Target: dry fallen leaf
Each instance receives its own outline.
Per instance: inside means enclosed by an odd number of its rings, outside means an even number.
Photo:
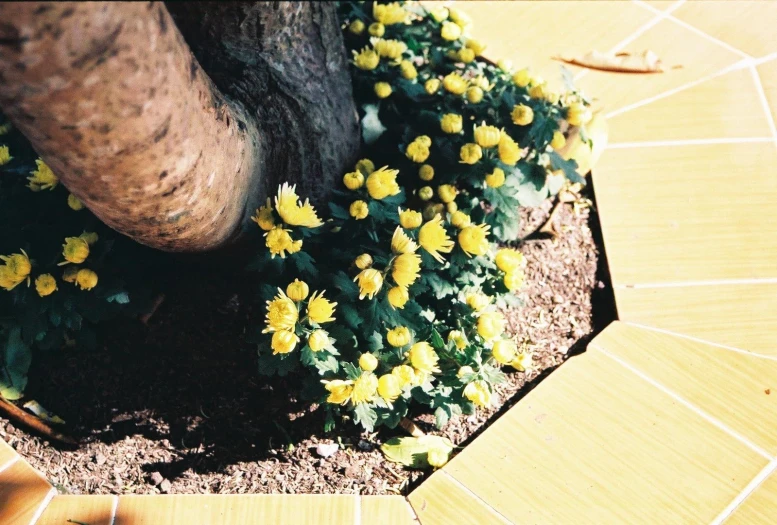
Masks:
[[[593,69],[618,72],[641,73],[655,73],[664,72],[664,68],[659,57],[651,51],[647,50],[637,55],[626,52],[612,53],[603,53],[595,50],[580,57],[565,57],[567,56],[554,57],[554,59],[570,64]]]

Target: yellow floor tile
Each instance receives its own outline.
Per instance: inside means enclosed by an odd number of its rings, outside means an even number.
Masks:
[[[648,5],[653,8],[661,11],[665,11],[673,5],[677,3],[677,0],[642,0],[640,3]]]
[[[361,525],[410,525],[417,524],[414,514],[410,505],[404,497],[398,496],[363,496],[361,499]]]
[[[440,471],[435,473],[411,493],[408,498],[413,507],[421,525],[456,524],[497,524],[508,523],[505,519],[488,506],[444,472]]]
[[[615,116],[608,120],[610,132],[610,143],[738,137],[771,137],[771,131],[751,72],[748,68],[725,74],[695,86]]]
[[[754,57],[760,57],[777,51],[777,34],[775,30],[775,21],[777,21],[777,0],[737,0],[733,2],[729,0],[706,0],[702,2],[696,1],[687,1],[672,13],[673,16],[738,49]]]
[[[606,111],[613,111],[623,107],[652,97],[715,73],[740,60],[740,56],[669,20],[664,20],[655,25],[624,47],[622,51],[638,53],[649,49],[659,56],[667,69],[665,73],[645,74],[616,73],[590,70],[578,83],[588,96],[597,99],[597,105],[603,106]],[[683,68],[671,69],[679,64]]]
[[[757,70],[774,120],[777,120],[777,60],[772,60],[758,66]]]
[[[773,143],[741,143],[607,149],[592,173],[611,276],[615,285],[777,277],[777,180],[771,167],[777,165],[777,149]]]
[[[592,50],[608,51],[656,15],[633,3],[619,0],[587,2],[572,0],[563,1],[559,0],[550,2],[510,2],[498,1],[456,2],[456,6],[465,10],[474,21],[473,35],[488,44],[486,55],[493,60],[510,59],[516,69],[529,67],[544,78],[555,89],[562,87],[560,63],[551,58],[557,55],[582,55]],[[574,73],[581,70],[573,66],[566,66]],[[607,26],[607,31],[598,30]]]
[[[726,525],[771,525],[777,522],[777,473],[773,473],[753,492],[748,497],[732,514],[725,522]]]
[[[777,284],[773,283],[758,284],[737,284],[648,288],[615,288],[615,294],[619,319],[662,329],[753,352],[777,357]]]
[[[112,525],[112,519],[114,502],[118,496],[100,495],[58,495],[48,504],[41,518],[37,521],[35,525],[63,525],[78,522],[90,525]]]
[[[766,459],[601,352],[590,350],[560,367],[447,465],[444,469],[508,519],[517,523],[709,523],[747,484],[768,463]]]
[[[0,523],[4,525],[28,525],[47,497],[54,489],[39,473],[22,460],[18,460],[0,473]]]
[[[621,359],[722,423],[754,444],[766,450],[771,457],[777,455],[777,401],[777,361],[726,349],[615,322],[596,337],[589,347],[593,346]]]
[[[6,465],[11,461],[18,456],[14,449],[3,440],[0,437],[0,468]]]
[[[114,525],[176,525],[266,523],[276,525],[295,525],[311,523],[353,525],[356,520],[356,510],[357,496],[341,495],[175,495],[171,496],[120,496]]]

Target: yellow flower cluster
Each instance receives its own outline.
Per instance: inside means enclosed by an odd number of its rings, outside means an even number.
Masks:
[[[271,345],[274,354],[285,354],[293,351],[300,339],[297,333],[298,329],[305,330],[300,324],[300,311],[303,302],[309,297],[309,286],[303,281],[296,279],[288,285],[285,292],[279,288],[278,294],[274,299],[267,301],[267,309],[263,333],[273,333]],[[307,303],[306,317],[302,321],[307,320],[309,325],[313,328],[308,335],[308,339],[311,350],[319,351],[330,344],[328,334],[318,326],[335,320],[334,315],[337,303],[330,301],[324,297],[324,291],[313,293]]]
[[[430,149],[432,142],[428,136],[424,135],[415,138],[406,148],[406,157],[416,163],[422,163],[427,160],[430,154]]]
[[[309,228],[317,228],[323,224],[308,199],[302,202],[296,193],[296,186],[291,186],[287,183],[283,183],[279,188],[275,201],[274,209],[269,197],[265,205],[257,209],[252,219],[264,231],[265,243],[273,259],[277,254],[284,259],[287,253],[292,254],[299,252],[302,248],[303,240],[293,240],[291,234],[292,230],[283,226],[293,226]],[[280,219],[280,223],[276,222],[276,212]]]
[[[526,263],[525,258],[522,253],[516,250],[507,248],[504,248],[497,251],[495,262],[498,268],[505,273],[503,281],[508,290],[513,291],[517,290],[522,286],[524,279],[524,273],[523,269]]]

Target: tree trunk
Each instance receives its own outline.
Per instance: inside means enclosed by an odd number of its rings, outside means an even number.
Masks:
[[[333,4],[306,3],[196,3],[171,5],[187,40],[193,44],[194,56],[163,3],[86,3],[30,2],[0,4],[0,104],[13,123],[23,132],[69,190],[107,224],[144,244],[172,251],[203,251],[221,246],[236,238],[257,206],[285,179],[300,184],[299,192],[321,203],[328,189],[354,159],[358,146],[358,122],[352,99],[344,48]]]

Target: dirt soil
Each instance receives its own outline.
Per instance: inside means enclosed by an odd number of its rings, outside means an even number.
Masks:
[[[379,444],[404,431],[384,429],[370,435],[342,425],[330,435],[324,434],[322,413],[295,401],[293,379],[258,377],[254,351],[242,339],[252,302],[234,293],[235,283],[221,282],[217,272],[207,271],[194,284],[190,278],[177,283],[148,325],[122,319],[103,328],[100,347],[95,351],[65,350],[34,370],[28,393],[44,406],[66,420],[69,432],[83,441],[77,449],[56,447],[0,418],[0,435],[63,493],[86,494],[211,493],[296,493],[405,494],[429,473],[409,470],[384,460]],[[611,292],[599,248],[597,215],[587,208],[574,213],[571,205],[565,205],[555,221],[559,237],[531,234],[519,245],[528,260],[527,283],[520,293],[524,306],[507,313],[510,331],[533,349],[535,369],[529,373],[508,373],[509,381],[500,388],[496,407],[453,420],[440,432],[463,446],[572,354],[582,352],[590,337],[615,317]],[[524,236],[538,228],[549,217],[550,203],[524,213]],[[319,443],[339,443],[338,452],[326,459],[315,452]],[[424,431],[434,432],[431,414],[415,418]]]

